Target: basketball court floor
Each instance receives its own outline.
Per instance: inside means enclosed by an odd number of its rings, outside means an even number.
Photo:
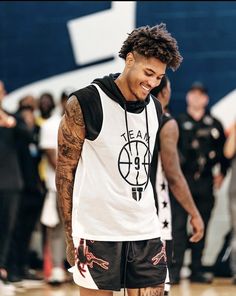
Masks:
[[[236,284],[235,286],[231,284],[231,279],[227,278],[218,278],[213,280],[213,284],[190,284],[188,280],[182,280],[180,285],[171,287],[170,296],[236,296]],[[18,287],[15,296],[79,296],[79,291],[78,287],[74,284],[68,283],[70,284],[65,284],[59,287],[52,287],[46,284],[39,286],[23,288]],[[114,293],[114,296],[121,296],[125,295],[123,289],[122,291]],[[4,294],[0,296],[5,296]]]

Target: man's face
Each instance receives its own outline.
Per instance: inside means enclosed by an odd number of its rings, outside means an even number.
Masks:
[[[21,106],[28,106],[32,107],[33,110],[37,109],[36,108],[36,102],[34,97],[29,95],[25,97],[21,100]]]
[[[43,115],[47,115],[53,110],[54,106],[52,100],[49,96],[45,95],[42,95],[39,101],[39,107],[40,111],[42,114]]]
[[[153,88],[159,85],[163,76],[165,75],[166,68],[166,64],[162,63],[159,59],[153,57],[147,58],[143,56],[136,53],[128,53],[126,60],[126,65],[127,73],[126,71],[127,87],[128,88],[127,92],[129,99],[137,100],[141,101],[145,100],[147,96]]]
[[[186,97],[188,106],[189,106],[195,109],[205,109],[206,105],[207,106],[209,99],[208,95],[200,90],[198,89],[193,89],[188,92]]]

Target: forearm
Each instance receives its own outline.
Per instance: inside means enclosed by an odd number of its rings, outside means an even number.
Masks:
[[[75,256],[74,249],[75,247],[73,242],[72,231],[72,215],[73,199],[72,195],[73,195],[74,174],[72,169],[58,161],[56,172],[56,183],[58,194],[58,202],[60,215],[64,226],[64,230],[66,243],[66,254],[67,260],[72,267],[75,261]]]
[[[176,199],[180,204],[187,212],[187,213],[193,217],[198,216],[199,214],[193,199],[186,180],[182,172],[178,155],[177,148],[178,135],[178,131],[176,123],[172,120],[165,124],[161,131],[160,136],[160,154],[163,167],[169,186],[173,194]]]
[[[192,197],[192,195],[189,188],[187,183],[183,175],[179,174],[173,179],[175,180],[168,180],[169,186],[171,191],[175,198],[191,217],[195,217],[199,215],[199,212]]]
[[[70,171],[67,166],[62,164],[59,160],[57,163],[56,174],[56,184],[58,196],[58,201],[59,209],[62,221],[63,221],[66,239],[67,244],[69,244],[72,240],[72,199],[74,179],[74,175],[71,169]]]
[[[68,243],[72,240],[72,216],[73,198],[73,194],[74,178],[81,151],[81,146],[76,147],[75,143],[70,143],[65,140],[69,132],[66,125],[63,120],[59,129],[58,136],[59,140],[58,149],[58,153],[56,167],[56,186],[58,194],[58,198],[59,208],[61,216],[65,229],[66,239]]]
[[[60,212],[64,225],[67,243],[68,244],[72,244],[72,223],[73,193],[74,179],[77,166],[78,165],[85,137],[85,127],[80,107],[76,98],[73,97],[68,101],[66,110],[59,127],[58,134],[58,148],[56,168],[56,185],[58,193],[58,200]]]

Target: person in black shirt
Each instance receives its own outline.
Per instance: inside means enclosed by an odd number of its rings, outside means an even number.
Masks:
[[[4,83],[0,81],[0,159],[0,201],[1,203],[0,212],[0,273],[1,295],[8,292],[3,289],[7,289],[12,292],[13,292],[12,286],[7,286],[7,260],[9,253],[9,249],[12,238],[13,232],[17,222],[16,217],[20,199],[20,193],[23,187],[23,180],[18,159],[17,148],[17,143],[19,139],[30,139],[30,134],[24,122],[16,115],[11,115],[1,108],[1,104],[6,92],[5,91]]]
[[[34,106],[35,99],[31,96],[31,102],[29,96],[26,96],[19,101],[19,107],[16,114],[26,123],[29,133],[31,133],[31,138],[29,139],[20,138],[16,143],[19,162],[24,184],[22,189],[17,218],[17,224],[14,230],[8,258],[8,279],[12,282],[16,282],[25,279],[42,279],[35,276],[34,273],[30,273],[29,266],[30,268],[30,242],[32,234],[37,223],[42,209],[45,193],[45,187],[39,175],[39,165],[42,153],[38,146],[40,126],[35,123]]]
[[[190,243],[192,259],[190,268],[191,272],[190,280],[193,282],[210,283],[213,279],[206,276],[202,271],[202,257],[205,244],[206,233],[212,210],[214,206],[214,189],[219,189],[226,173],[228,166],[228,162],[223,154],[223,148],[225,141],[225,135],[222,125],[219,120],[213,117],[207,109],[209,99],[207,90],[203,84],[199,82],[195,82],[188,91],[186,96],[187,102],[187,112],[179,115],[177,119],[179,130],[179,138],[178,145],[181,167],[189,186],[195,202],[204,222],[206,230],[202,240],[194,244]],[[170,270],[170,276],[176,280],[180,279],[180,271],[183,264],[184,255],[185,251],[188,246],[187,221],[187,215],[174,199],[172,199],[173,225],[174,255],[174,263]]]

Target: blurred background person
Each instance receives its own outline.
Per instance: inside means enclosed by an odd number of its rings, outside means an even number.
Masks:
[[[42,208],[45,192],[44,184],[39,175],[39,164],[41,160],[41,152],[38,145],[40,127],[36,123],[35,112],[36,102],[33,96],[26,96],[19,101],[19,107],[17,113],[18,116],[22,118],[26,124],[28,129],[31,134],[31,139],[26,139],[22,138],[17,141],[17,150],[21,171],[23,178],[23,185],[17,218],[17,223],[14,231],[7,263],[9,271],[8,279],[12,282],[22,281],[24,279],[37,280],[42,278],[37,276],[30,268],[30,243],[32,235],[39,218]]]
[[[171,83],[167,76],[164,76],[161,81],[160,85],[152,90],[151,94],[155,96],[161,103],[163,110],[162,121],[155,144],[151,169],[151,181],[155,190],[154,192],[157,210],[158,215],[162,224],[161,235],[166,243],[167,265],[169,270],[172,263],[172,219],[169,192],[169,186],[172,191],[176,199],[183,208],[189,214],[193,232],[191,239],[192,242],[197,242],[203,237],[204,227],[202,219],[196,206],[180,167],[178,152],[177,147],[179,133],[176,121],[168,111],[168,107],[171,96]],[[169,280],[172,285],[173,283],[172,279],[167,277],[165,285],[165,295],[168,295],[170,287]]]
[[[210,219],[215,200],[214,195],[214,189],[219,189],[226,173],[228,166],[228,162],[223,154],[223,148],[225,141],[225,134],[221,123],[215,118],[210,113],[207,109],[209,99],[207,90],[203,84],[199,82],[194,82],[186,94],[187,109],[186,113],[182,113],[177,117],[177,121],[179,129],[179,138],[178,145],[181,167],[190,189],[195,202],[205,224],[205,233],[203,239],[197,243],[188,243],[187,222],[187,214],[174,199],[171,198],[173,219],[173,238],[174,242],[173,249],[174,254],[173,263],[170,269],[171,278],[176,282],[179,282],[181,269],[183,265],[185,251],[188,246],[191,250],[191,262],[190,267],[191,273],[190,278],[191,282],[208,283],[212,282],[212,277],[208,277],[203,271],[202,260],[208,224]],[[218,164],[218,171],[213,176],[213,170]]]
[[[37,116],[36,122],[40,127],[44,121],[49,118],[50,118],[54,111],[56,106],[55,103],[54,99],[52,94],[48,92],[45,92],[40,95],[40,96],[37,103],[38,105],[39,112],[39,116]]]
[[[32,109],[33,111],[34,112],[38,110],[37,101],[34,96],[31,95],[27,95],[25,96],[19,100],[18,105],[18,110],[16,111],[21,111],[19,110],[25,108],[23,107],[28,107]]]
[[[55,170],[56,166],[57,144],[57,137],[58,129],[61,119],[61,114],[54,113],[52,116],[45,120],[41,127],[40,136],[40,146],[43,150],[47,158],[46,173],[46,184],[47,192],[44,203],[41,218],[41,223],[46,226],[46,246],[49,245],[48,251],[50,255],[51,263],[51,269],[48,276],[46,273],[47,280],[50,284],[55,285],[63,283],[66,281],[66,275],[64,263],[66,258],[65,251],[65,240],[62,222],[60,218],[57,201],[57,195],[55,183]],[[68,97],[64,91],[61,95],[60,103],[63,115],[64,109]]]
[[[30,139],[30,134],[24,122],[16,115],[11,115],[2,109],[1,105],[6,93],[4,83],[0,80],[0,156],[0,200],[1,204],[0,211],[0,287],[1,295],[6,295],[7,293],[14,292],[14,287],[8,283],[8,269],[7,262],[13,233],[18,221],[16,219],[23,186],[23,179],[18,158],[17,143],[20,139]]]
[[[224,153],[225,157],[231,161],[231,174],[228,192],[229,192],[229,207],[231,222],[232,229],[230,247],[231,245],[230,262],[230,267],[233,279],[233,284],[235,284],[236,286],[236,120],[235,122],[231,128],[224,147]]]
[[[48,92],[43,92],[39,97],[37,101],[37,106],[35,124],[40,127],[41,127],[44,122],[54,114],[55,109],[56,105],[52,94]],[[45,185],[46,179],[46,171],[47,161],[47,157],[42,152],[41,162],[40,160],[39,167],[39,171],[40,177],[42,181]]]

